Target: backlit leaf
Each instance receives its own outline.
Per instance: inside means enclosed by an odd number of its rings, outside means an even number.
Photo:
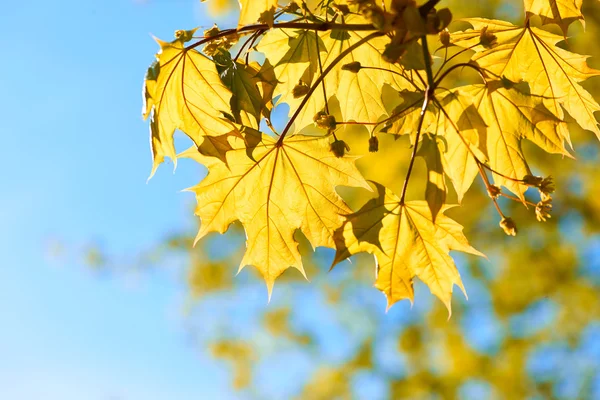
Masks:
[[[525,10],[528,16],[531,14],[539,15],[541,17],[544,24],[554,23],[559,25],[566,36],[569,24],[577,20],[584,20],[581,11],[583,0],[524,0]]]
[[[247,248],[239,270],[248,265],[254,265],[265,279],[270,295],[275,279],[289,267],[293,267],[304,273],[297,242],[294,238],[294,233],[297,228],[304,234],[313,246],[334,247],[333,232],[343,223],[343,216],[351,211],[334,190],[339,185],[369,188],[354,165],[354,158],[349,156],[338,158],[329,149],[329,137],[292,136],[285,139],[281,145],[268,136],[248,129],[245,136],[255,136],[258,142],[252,152],[253,159],[249,158],[247,144],[240,137],[229,137],[233,149],[227,152],[228,167],[218,159],[202,156],[193,147],[181,156],[190,157],[207,166],[209,170],[208,176],[198,185],[189,189],[196,194],[198,205],[196,211],[201,220],[201,227],[197,236],[197,241],[213,230],[223,234],[232,222],[240,220],[246,230]]]
[[[176,129],[183,131],[199,146],[206,135],[215,136],[227,134],[236,131],[234,125],[223,118],[223,112],[230,113],[231,92],[222,84],[214,62],[195,50],[185,48],[184,38],[191,34],[167,43],[156,39],[161,48],[160,52],[156,55],[157,61],[150,68],[146,76],[144,87],[145,101],[143,112],[145,118],[151,115],[151,144],[154,162],[152,174],[167,155],[176,163],[176,153],[173,141],[173,135]]]
[[[430,287],[431,292],[441,300],[451,313],[451,294],[455,284],[465,291],[458,271],[449,253],[453,249],[477,255],[483,255],[469,245],[462,232],[463,227],[442,213],[450,207],[444,206],[434,224],[427,201],[412,201],[401,204],[397,196],[381,185],[377,185],[378,197],[368,201],[358,212],[348,215],[343,227],[336,231],[335,240],[337,250],[333,265],[359,252],[368,252],[375,255],[377,263],[377,274],[375,286],[385,294],[389,308],[396,302],[403,299],[408,299],[412,302],[414,297],[413,280],[416,276]]]
[[[591,68],[587,65],[586,56],[573,53],[555,46],[565,38],[536,28],[520,28],[506,23],[501,26],[497,24],[487,29],[498,36],[498,44],[489,50],[474,48],[480,51],[473,56],[472,60],[498,77],[504,77],[514,82],[527,81],[532,95],[543,97],[543,104],[558,118],[564,119],[563,107],[577,122],[582,128],[592,131],[600,138],[600,129],[594,113],[600,111],[600,106],[593,98],[579,83],[591,77],[600,75],[600,71]],[[458,40],[454,43],[467,47],[474,39]],[[481,20],[474,21],[468,20],[476,28],[484,26],[485,21]],[[476,30],[468,31],[472,35],[479,35]]]

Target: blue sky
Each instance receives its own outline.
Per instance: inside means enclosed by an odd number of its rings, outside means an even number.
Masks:
[[[212,24],[202,19],[199,1],[134,0],[82,1],[34,1],[4,1],[0,18],[0,32],[4,60],[0,65],[0,133],[5,151],[0,176],[0,250],[2,266],[0,270],[0,386],[3,399],[192,399],[230,389],[226,372],[208,364],[186,338],[182,322],[182,287],[179,277],[157,272],[138,280],[100,279],[77,260],[53,261],[47,257],[47,244],[57,238],[69,245],[81,245],[96,238],[116,252],[132,253],[160,240],[165,234],[189,223],[189,196],[178,191],[198,181],[200,170],[184,162],[174,176],[169,166],[161,168],[149,184],[145,183],[151,167],[147,124],[140,119],[142,78],[158,47],[149,34],[170,40],[174,30]]]

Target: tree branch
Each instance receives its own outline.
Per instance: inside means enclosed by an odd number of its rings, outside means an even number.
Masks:
[[[283,22],[274,24],[272,27],[266,24],[257,24],[249,25],[236,29],[229,29],[223,30],[213,36],[202,39],[197,42],[185,47],[185,51],[193,49],[203,44],[220,38],[245,32],[252,32],[261,30],[278,29],[303,29],[321,31],[333,30],[356,31],[376,31],[377,29],[371,24],[351,24],[328,22],[315,23],[295,22]]]

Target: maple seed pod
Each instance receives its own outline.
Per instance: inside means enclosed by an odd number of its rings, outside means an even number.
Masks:
[[[375,136],[371,136],[369,139],[369,152],[377,152],[379,149],[379,141],[377,137]]]
[[[485,27],[481,29],[480,36],[480,43],[483,47],[487,48],[491,48],[497,44],[497,38],[493,33],[489,32],[487,32],[488,26],[485,26]]]
[[[342,140],[336,140],[330,144],[330,149],[334,154],[336,157],[340,158],[344,156],[346,151],[350,151],[350,148],[347,143],[346,143]]]
[[[350,63],[342,65],[341,69],[347,71],[353,72],[354,73],[358,73],[362,67],[360,62],[356,61]]]
[[[516,236],[517,232],[517,228],[516,225],[512,219],[513,218],[507,217],[503,217],[499,224],[506,234],[510,236]]]
[[[310,89],[308,85],[307,85],[302,82],[300,82],[293,88],[292,93],[293,97],[296,99],[304,96],[308,93]]]

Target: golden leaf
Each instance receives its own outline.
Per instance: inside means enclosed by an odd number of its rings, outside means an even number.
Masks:
[[[468,244],[462,232],[462,226],[443,214],[451,206],[443,206],[434,224],[428,204],[424,201],[412,201],[401,204],[399,197],[377,183],[378,197],[370,200],[358,212],[347,215],[344,225],[336,231],[335,240],[337,250],[333,265],[359,252],[368,252],[375,255],[377,266],[377,274],[375,286],[384,293],[387,299],[388,309],[399,300],[406,299],[413,301],[413,280],[415,276],[428,285],[432,293],[440,299],[451,313],[451,297],[453,286],[457,285],[464,291],[458,270],[448,253],[453,249],[476,255],[484,256]]]
[[[525,10],[529,18],[531,14],[539,15],[541,18],[543,23],[546,24],[554,23],[560,26],[565,36],[566,36],[569,25],[574,21],[579,20],[583,21],[584,18],[581,11],[583,0],[524,0]]]
[[[600,140],[600,129],[594,113],[600,111],[600,106],[593,98],[579,83],[591,77],[600,75],[600,71],[590,68],[586,63],[587,56],[572,53],[557,46],[565,38],[536,28],[522,28],[500,21],[492,21],[487,30],[494,33],[498,38],[497,45],[487,50],[477,46],[472,49],[477,51],[472,60],[496,76],[505,78],[516,83],[524,81],[528,83],[532,95],[543,98],[543,103],[557,118],[564,119],[563,107],[580,126],[595,133]],[[474,34],[485,26],[486,20],[481,19],[475,20],[469,19],[475,30],[467,31],[463,34],[455,36],[454,44],[466,47],[475,44]]]
[[[213,231],[224,233],[232,222],[239,220],[245,228],[247,239],[247,249],[240,266],[240,270],[247,265],[254,265],[265,279],[270,296],[275,279],[289,267],[294,267],[304,274],[301,258],[294,235],[295,229],[300,229],[313,246],[334,247],[333,233],[344,221],[343,215],[351,212],[334,188],[339,185],[370,188],[354,165],[355,157],[346,156],[339,158],[329,151],[329,137],[318,138],[298,135],[286,138],[281,144],[268,136],[247,128],[245,141],[238,137],[229,137],[233,149],[227,153],[228,167],[218,159],[201,155],[194,147],[181,154],[207,166],[209,170],[208,176],[198,185],[188,190],[196,194],[198,205],[196,211],[201,220],[201,226],[196,241]],[[255,145],[249,148],[246,143],[253,141]]]
[[[214,62],[195,50],[185,48],[185,40],[190,38],[194,31],[186,31],[177,39],[171,42],[166,42],[156,39],[161,49],[157,56],[157,61],[150,67],[146,76],[144,87],[145,102],[143,110],[144,119],[151,115],[151,145],[154,162],[151,177],[166,155],[176,163],[176,153],[173,141],[173,135],[176,129],[181,130],[194,141],[197,146],[201,145],[204,137],[224,135],[236,131],[235,125],[221,117],[223,112],[230,113],[230,102],[232,94],[221,81]]]

